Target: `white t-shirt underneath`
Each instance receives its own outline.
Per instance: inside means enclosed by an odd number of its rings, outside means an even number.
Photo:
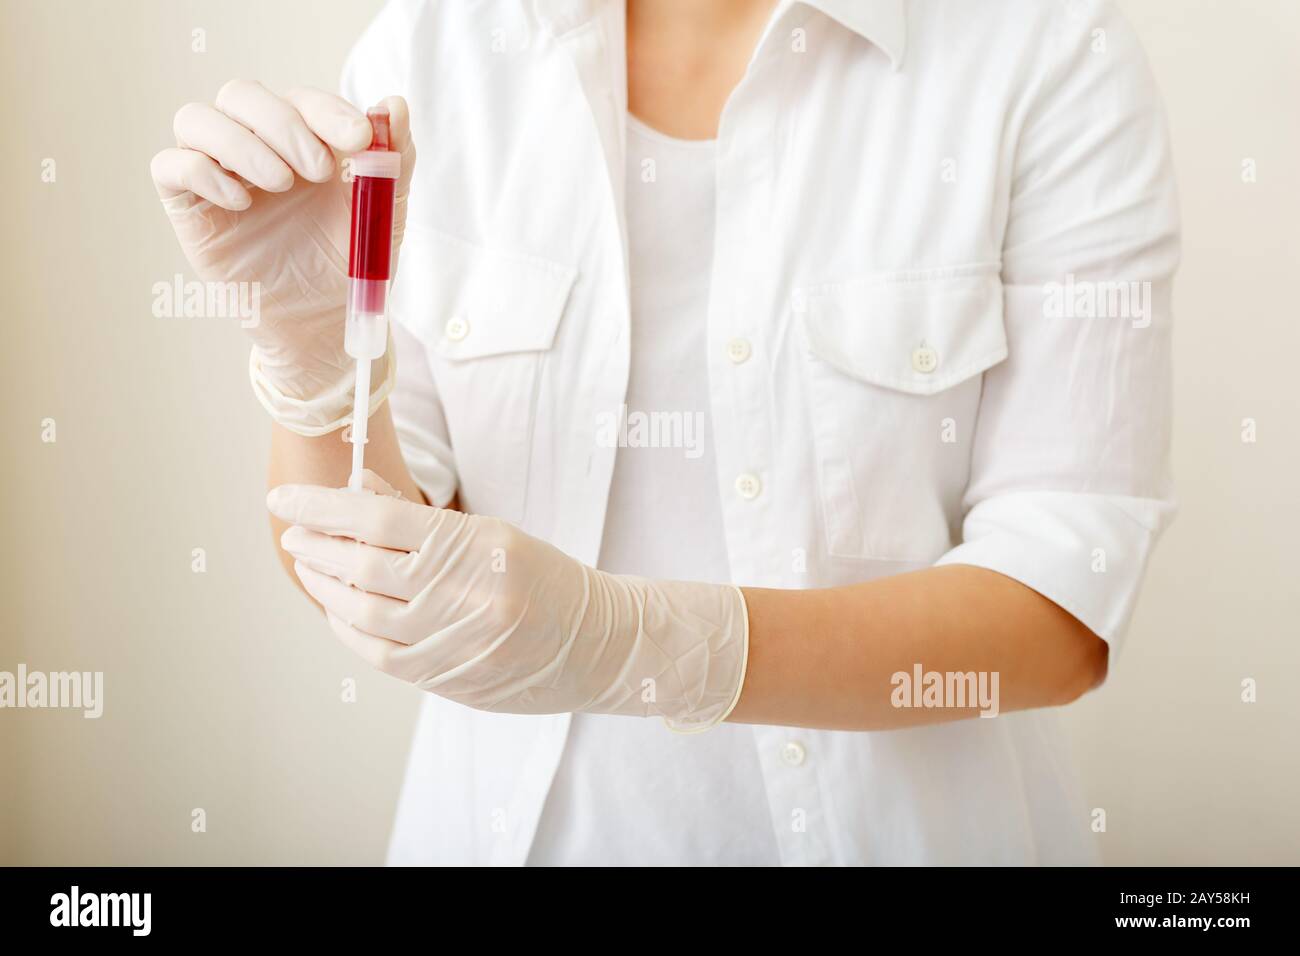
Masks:
[[[599,566],[605,571],[663,579],[726,582],[730,580],[710,418],[706,336],[715,206],[715,143],[669,138],[629,116],[626,195],[630,260],[631,362],[624,426],[620,430]],[[548,796],[528,862],[539,865],[778,864],[779,860],[753,733],[746,725],[723,724],[704,734],[677,736],[656,720],[575,714],[564,755]]]

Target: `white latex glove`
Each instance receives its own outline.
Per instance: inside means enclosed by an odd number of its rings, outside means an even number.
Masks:
[[[393,496],[390,488],[370,472],[367,484],[381,493],[300,485],[282,485],[269,493],[268,508],[289,525],[281,545],[296,558],[296,571],[309,594],[321,603],[338,638],[375,667],[436,694],[485,711],[534,714],[571,711],[664,717],[674,730],[704,730],[725,718],[737,702],[744,677],[748,643],[746,607],[740,590],[732,586],[654,581],[600,572],[501,520],[416,504]]]
[[[351,184],[343,181],[339,156],[364,150],[371,141],[371,126],[363,113],[339,97],[316,89],[298,89],[280,97],[254,81],[233,81],[220,88],[214,105],[190,102],[176,113],[173,126],[178,146],[158,153],[150,165],[155,185],[187,259],[200,280],[260,283],[260,314],[250,331],[254,345],[249,367],[256,395],[277,422],[300,434],[320,436],[350,422],[354,363],[343,349],[350,218]],[[389,110],[393,145],[401,151],[401,177],[397,183],[393,225],[394,267],[405,224],[409,186],[415,161],[406,102],[398,96],[383,101]],[[393,361],[386,356],[372,368],[372,381],[379,383],[370,404],[373,412],[391,389]]]

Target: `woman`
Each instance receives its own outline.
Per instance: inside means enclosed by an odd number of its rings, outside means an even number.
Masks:
[[[250,363],[255,391],[275,420],[269,502],[285,560],[342,641],[379,668],[427,689],[389,854],[393,863],[1070,863],[1094,860],[1096,844],[1051,712],[1100,683],[1129,619],[1147,556],[1172,511],[1168,475],[1170,282],[1178,260],[1177,208],[1162,110],[1133,34],[1108,2],[781,0],[551,0],[485,5],[394,0],[358,42],[344,74],[347,101],[388,104],[403,162],[395,240],[401,242],[390,357],[377,363],[370,441],[371,492],[346,492],[351,367],[341,348],[347,204],[337,160],[370,142],[362,112],[320,90],[278,95],[243,81],[176,115],[177,146],[154,159],[158,190],[194,268],[206,279],[260,281],[264,305]]]

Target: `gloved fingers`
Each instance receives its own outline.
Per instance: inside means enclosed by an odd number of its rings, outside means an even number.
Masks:
[[[370,144],[372,136],[371,126],[363,113],[346,100],[334,94],[314,88],[298,87],[285,94],[285,99],[296,111],[315,137],[334,150],[347,155],[366,149]]]
[[[413,555],[409,552],[388,550],[361,543],[350,538],[330,536],[294,525],[281,536],[281,546],[298,561],[311,569],[333,577],[344,583],[371,593],[382,595],[409,602],[421,589],[409,579]]]
[[[243,185],[208,155],[191,149],[169,148],[157,153],[151,162],[151,175],[160,198],[166,202],[189,192],[219,207],[234,211],[245,210],[251,203],[251,196]]]
[[[333,158],[325,144],[314,134],[299,112],[289,101],[274,94],[256,81],[234,80],[225,84],[218,92],[215,104],[217,110],[250,130],[300,176],[310,181],[319,182],[329,179],[334,169]]]
[[[430,531],[430,516],[437,511],[427,506],[388,496],[315,486],[289,484],[272,489],[267,498],[268,510],[287,523],[330,535],[347,537],[390,550],[417,551]]]
[[[386,495],[402,499],[402,493],[380,475],[369,468],[364,468],[362,472],[362,484],[364,488],[377,494]]]
[[[401,627],[398,621],[407,605],[393,598],[352,588],[330,575],[316,571],[300,562],[295,562],[294,569],[305,589],[323,608],[351,626],[370,635],[400,642]]]
[[[362,632],[331,613],[327,611],[326,616],[332,630],[342,643],[371,666],[383,672],[390,672],[392,668],[394,652],[401,649],[403,645]]]
[[[223,167],[268,192],[284,192],[293,186],[294,171],[264,142],[247,128],[211,106],[203,103],[188,103],[177,112],[172,123],[178,146],[198,151],[212,158]]]
[[[394,95],[387,97],[379,104],[388,110],[390,118],[390,131],[392,146],[401,153],[401,172],[395,187],[395,196],[400,200],[407,196],[416,160],[416,151],[410,127],[409,107],[403,97]]]

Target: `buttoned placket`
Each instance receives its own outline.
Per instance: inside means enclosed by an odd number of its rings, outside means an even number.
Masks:
[[[603,180],[610,197],[608,227],[610,242],[622,245],[622,261],[626,264],[627,242],[623,205],[626,98],[626,79],[624,6],[620,3],[588,6],[537,2],[541,23],[572,63],[578,88],[589,106],[596,143],[591,162],[594,176]],[[626,267],[620,277],[621,309],[610,309],[599,339],[589,344],[593,357],[586,380],[572,383],[588,395],[585,405],[591,410],[591,450],[585,460],[568,463],[565,485],[574,491],[573,517],[581,526],[576,557],[592,565],[597,561],[614,461],[615,449],[598,447],[593,436],[596,412],[617,407],[625,399],[630,363],[630,319]],[[539,719],[548,722],[539,732],[538,745],[516,796],[519,810],[513,831],[494,862],[522,864],[526,861],[545,802],[567,742],[572,715],[561,714]]]
[[[774,486],[771,377],[773,369],[763,336],[771,326],[762,320],[773,307],[770,289],[755,273],[767,259],[759,244],[765,241],[776,180],[777,128],[782,97],[762,88],[780,81],[787,30],[801,15],[788,9],[769,25],[744,77],[730,96],[720,121],[716,153],[716,223],[708,318],[710,387],[718,479],[733,583],[779,585],[771,570],[781,544],[762,532],[783,526],[777,511],[786,491]],[[769,805],[775,841],[782,864],[816,865],[833,862],[815,752],[785,728],[754,726],[752,732]]]

